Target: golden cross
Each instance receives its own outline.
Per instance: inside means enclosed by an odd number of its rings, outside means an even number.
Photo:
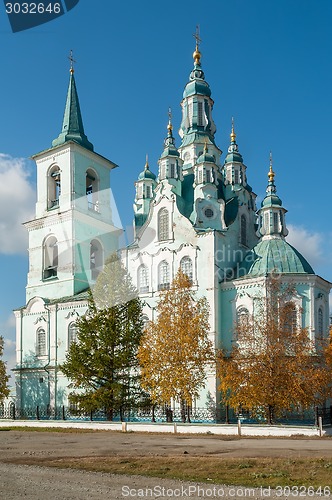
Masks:
[[[199,25],[196,25],[196,30],[195,34],[193,34],[194,39],[195,37],[196,43],[196,47],[198,48],[200,43],[201,43],[202,39],[201,41],[200,34],[200,29]]]
[[[68,58],[70,61],[71,66],[70,67],[71,72],[74,72],[74,63],[76,63],[76,60],[74,60],[73,55],[73,51],[71,48],[70,53],[70,54]]]

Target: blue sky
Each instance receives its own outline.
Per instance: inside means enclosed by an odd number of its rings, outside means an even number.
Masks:
[[[73,49],[76,62],[76,79],[86,133],[97,151],[121,166],[112,173],[111,185],[124,227],[131,224],[134,182],[144,165],[147,152],[151,170],[156,172],[166,130],[168,108],[172,106],[175,131],[179,128],[182,91],[192,68],[193,36],[196,24],[200,24],[202,43],[202,65],[215,102],[214,117],[217,127],[216,142],[223,151],[227,150],[232,116],[234,116],[238,144],[247,166],[248,180],[261,200],[265,192],[270,149],[273,154],[278,192],[288,210],[287,221],[291,229],[290,240],[307,257],[317,273],[332,282],[331,254],[332,232],[330,221],[330,191],[332,172],[330,156],[332,103],[332,38],[330,34],[332,19],[332,2],[328,0],[212,0],[204,5],[202,1],[179,2],[91,0],[80,0],[79,4],[64,16],[40,27],[12,34],[3,4],[0,8],[1,77],[0,150],[0,239],[2,287],[0,317],[0,332],[6,340],[5,358],[11,367],[14,348],[13,309],[24,304],[27,266],[27,239],[20,224],[33,214],[35,198],[35,165],[27,158],[48,147],[60,131],[69,77],[68,52]]]

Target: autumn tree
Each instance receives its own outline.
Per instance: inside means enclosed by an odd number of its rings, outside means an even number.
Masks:
[[[223,401],[234,409],[245,408],[255,416],[263,414],[269,423],[284,410],[308,408],[324,400],[329,374],[323,347],[309,338],[308,330],[302,327],[301,311],[294,302],[295,290],[292,286],[280,283],[277,279],[268,278],[266,282],[265,295],[254,299],[254,314],[240,316],[235,327],[235,338],[231,352],[222,350],[218,353],[217,372],[219,378]]]
[[[77,340],[71,344],[64,363],[61,368],[63,372],[70,380],[70,388],[75,389],[69,396],[71,402],[79,405],[82,410],[91,411],[105,408],[109,419],[112,419],[115,412],[122,411],[136,403],[140,393],[138,372],[137,351],[142,333],[143,324],[142,317],[142,306],[130,277],[115,254],[106,261],[103,271],[99,275],[89,299],[87,314],[77,320]]]
[[[8,386],[9,377],[6,372],[6,366],[5,362],[1,359],[3,355],[4,342],[3,337],[0,337],[0,402],[6,397],[9,395],[9,391]]]
[[[138,356],[141,369],[141,385],[149,394],[153,404],[169,404],[171,399],[191,406],[193,399],[198,397],[200,389],[205,386],[207,368],[214,358],[213,344],[209,338],[209,308],[206,298],[197,299],[192,289],[192,282],[180,269],[171,285],[170,289],[162,292],[157,308],[157,319],[147,324],[139,346]]]

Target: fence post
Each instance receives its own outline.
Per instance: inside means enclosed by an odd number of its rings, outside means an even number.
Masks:
[[[317,427],[319,423],[318,420],[318,406],[315,406],[315,424]]]
[[[321,438],[322,436],[323,430],[323,426],[322,417],[320,417],[322,416],[318,417],[319,435]]]
[[[12,407],[13,409],[13,420],[17,419],[16,418],[16,409],[15,402]]]
[[[62,420],[63,420],[67,419],[65,417],[65,407],[63,404],[62,409]]]
[[[225,422],[227,424],[229,424],[230,423],[229,418],[229,406],[227,403],[226,407]]]
[[[241,421],[239,417],[238,422],[238,434],[241,438],[242,432],[241,425]]]
[[[330,425],[332,425],[332,404],[330,407]]]
[[[90,413],[90,421],[93,421],[93,410],[91,410]]]
[[[39,407],[38,405],[36,409],[36,414],[37,420],[40,420]]]

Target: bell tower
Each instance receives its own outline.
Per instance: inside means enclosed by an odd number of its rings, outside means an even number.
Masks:
[[[88,288],[95,279],[102,268],[105,258],[117,248],[117,238],[120,231],[113,226],[111,207],[110,172],[117,165],[94,151],[94,147],[85,134],[74,73],[73,62],[71,57],[70,77],[62,128],[59,135],[52,143],[52,147],[33,156],[37,166],[37,197],[35,219],[24,223],[29,233],[29,269],[26,296],[27,302],[33,297],[38,296],[49,299],[55,299],[74,295]]]

